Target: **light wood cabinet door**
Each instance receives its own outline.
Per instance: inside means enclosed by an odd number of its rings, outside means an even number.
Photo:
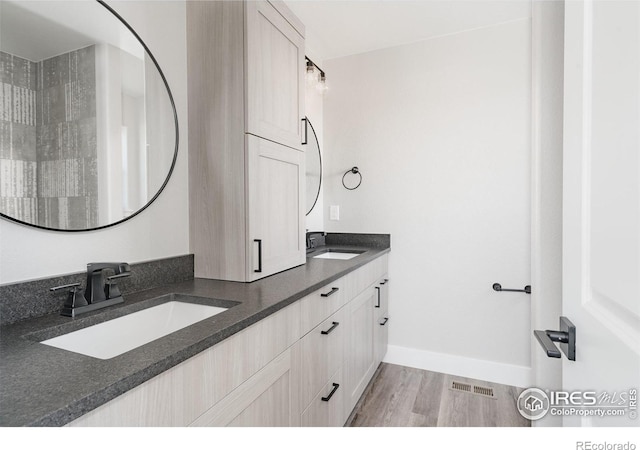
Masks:
[[[338,369],[325,386],[321,390],[302,414],[301,417],[300,425],[304,427],[339,427],[343,425],[345,421],[344,411],[344,388],[342,370]]]
[[[196,420],[189,426],[213,426],[278,427],[298,425],[295,394],[291,365],[291,351],[287,350],[270,363]]]
[[[248,158],[248,231],[247,260],[249,264],[247,278],[252,281],[306,263],[304,211],[305,167],[304,153],[270,141],[247,134]]]
[[[388,327],[389,315],[388,311],[389,299],[389,279],[386,273],[375,287],[377,297],[374,307],[374,343],[375,363],[376,367],[381,363],[387,351],[388,335]]]
[[[348,416],[362,394],[373,374],[377,365],[374,348],[374,306],[377,301],[377,292],[372,285],[364,291],[347,305],[347,335],[348,333],[345,352],[345,368],[347,372],[345,395],[345,417]]]
[[[388,338],[388,332],[389,316],[387,310],[374,320],[374,342],[375,364],[376,368],[382,361],[387,352]]]
[[[245,30],[246,60],[246,132],[301,150],[302,134],[302,119],[304,115],[304,37],[270,4],[264,0],[246,2]]]
[[[345,325],[344,309],[341,309],[315,328],[300,340],[301,350],[301,364],[300,391],[301,409],[306,408],[312,400],[342,365],[343,359]]]

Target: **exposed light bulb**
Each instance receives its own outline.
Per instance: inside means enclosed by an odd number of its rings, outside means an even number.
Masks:
[[[315,68],[312,62],[308,61],[307,60],[306,74],[306,78],[307,84],[311,85],[318,81],[318,75],[315,70]]]
[[[326,79],[325,74],[321,72],[316,87],[319,93],[324,94],[328,89],[328,87],[326,83]]]

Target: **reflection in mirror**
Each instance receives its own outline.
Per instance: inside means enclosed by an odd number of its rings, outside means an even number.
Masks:
[[[177,124],[173,100],[165,80],[154,59],[134,33],[108,7],[94,0],[70,1],[4,1],[0,6],[0,215],[16,221],[48,229],[75,231],[100,228],[115,224],[141,211],[157,196],[166,183],[174,165],[177,149]]]
[[[308,118],[304,118],[307,129],[307,142],[305,150],[306,158],[306,200],[307,216],[312,211],[318,199],[320,191],[322,178],[322,166],[319,142],[314,129]]]

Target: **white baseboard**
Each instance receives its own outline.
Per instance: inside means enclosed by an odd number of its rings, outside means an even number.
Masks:
[[[469,378],[520,387],[530,387],[532,380],[531,367],[513,365],[434,352],[411,348],[389,345],[384,362],[432,371]]]

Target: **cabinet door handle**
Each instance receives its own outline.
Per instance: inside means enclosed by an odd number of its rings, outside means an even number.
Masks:
[[[380,285],[384,285],[390,280],[388,279],[384,279],[384,280],[380,282]]]
[[[262,240],[260,239],[254,239],[254,242],[258,243],[258,269],[253,271],[260,274],[262,271]]]
[[[321,400],[324,401],[328,402],[336,392],[340,385],[337,383],[333,383],[333,388],[329,395],[325,397],[322,397]]]
[[[330,292],[326,293],[322,293],[321,296],[322,297],[328,297],[332,295],[338,291],[339,291],[339,288],[335,287],[333,287]]]
[[[385,317],[383,322],[379,323],[379,325],[384,326],[385,326],[389,319],[390,318]]]
[[[321,331],[322,336],[323,335],[327,335],[330,334],[333,330],[339,326],[339,322],[332,322],[332,325],[328,330],[324,331],[325,330]]]
[[[307,145],[308,143],[308,133],[307,128],[308,130],[307,122],[307,118],[305,117],[306,118],[302,118],[301,121],[303,123],[304,131],[304,140],[301,144],[303,145]]]
[[[375,287],[375,288],[377,291],[377,303],[375,306],[375,308],[380,308],[381,304],[381,291],[380,287]]]

